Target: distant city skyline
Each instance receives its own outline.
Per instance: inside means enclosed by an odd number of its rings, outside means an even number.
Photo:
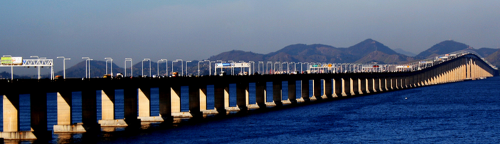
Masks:
[[[320,0],[316,1],[294,0],[263,1],[259,0],[212,1],[111,1],[0,1],[0,55],[21,56],[27,58],[33,55],[55,59],[56,64],[55,71],[62,70],[62,60],[55,57],[64,56],[72,59],[65,64],[71,66],[82,61],[81,56],[103,61],[105,57],[112,57],[117,65],[123,66],[124,58],[133,58],[135,64],[145,58],[150,58],[154,61],[162,59],[202,60],[229,50],[241,50],[264,54],[278,50],[288,45],[300,43],[307,44],[324,44],[336,47],[348,47],[369,38],[376,40],[393,49],[399,48],[416,54],[442,41],[450,39],[467,44],[475,48],[487,47],[492,48],[499,48],[500,26],[498,17],[500,1],[489,0],[479,1],[463,1],[451,0],[433,1],[429,0],[415,1],[371,1],[367,0],[353,1],[336,1]],[[1,68],[0,71],[10,71]]]

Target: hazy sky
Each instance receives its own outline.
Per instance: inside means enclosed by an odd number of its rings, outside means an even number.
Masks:
[[[482,0],[478,1],[464,0],[316,0],[212,0],[190,1],[181,0],[155,1],[96,0],[74,1],[18,1],[2,0],[0,4],[0,55],[22,56],[26,58],[32,55],[42,56],[55,59],[58,55],[73,58],[66,64],[70,66],[81,61],[81,57],[87,56],[97,60],[104,60],[104,57],[112,57],[117,64],[123,67],[124,58],[133,58],[135,63],[149,57],[154,61],[163,58],[169,59],[200,60],[232,49],[264,53],[273,52],[288,45],[297,43],[312,44],[320,43],[340,47],[349,47],[370,37],[394,49],[398,47],[416,54],[439,42],[451,39],[478,48],[485,47],[496,48],[500,47],[500,0]],[[62,59],[56,59],[56,69],[62,69]]]

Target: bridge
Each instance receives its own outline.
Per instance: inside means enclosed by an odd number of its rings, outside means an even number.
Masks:
[[[0,134],[3,139],[34,139],[46,137],[52,133],[78,133],[92,131],[100,131],[102,127],[129,127],[140,126],[141,122],[172,122],[174,118],[202,118],[208,115],[228,115],[233,112],[243,112],[255,109],[265,109],[271,107],[280,107],[284,105],[297,105],[311,102],[391,91],[461,81],[482,79],[497,75],[497,69],[489,64],[476,54],[464,52],[455,54],[446,59],[439,60],[432,60],[431,64],[425,63],[422,67],[410,69],[396,68],[390,71],[377,72],[369,71],[363,71],[362,67],[358,67],[360,71],[337,73],[330,72],[326,73],[294,74],[231,75],[221,76],[145,78],[99,79],[66,79],[44,80],[0,80],[0,93],[3,97],[3,130]],[[57,124],[53,126],[53,131],[48,131],[47,116],[47,93],[57,93]],[[30,106],[30,124],[31,130],[26,131],[20,130],[20,103],[29,101]],[[158,88],[159,115],[151,117],[151,88]],[[182,110],[181,99],[181,89],[184,85],[188,87],[188,111]],[[236,106],[230,106],[229,88],[231,84],[236,86]],[[213,86],[213,107],[207,107],[208,85]],[[71,100],[74,92],[81,92],[81,101],[76,102]],[[115,118],[117,108],[123,108],[123,118]],[[118,90],[123,91],[123,100],[117,100]],[[81,112],[75,113],[72,109],[77,105],[81,106]],[[76,123],[71,119],[78,115],[82,120]],[[29,99],[20,99],[21,94],[29,94]],[[249,99],[255,99],[255,104],[250,104]],[[272,97],[273,101],[268,103],[267,97]],[[268,88],[268,84],[272,84],[272,90]],[[285,89],[288,95],[283,95]],[[98,108],[98,98],[101,102]],[[99,110],[102,116],[98,117]]]

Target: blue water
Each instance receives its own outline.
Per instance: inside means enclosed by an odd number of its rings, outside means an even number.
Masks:
[[[500,123],[500,102],[499,95],[500,76],[484,80],[469,81],[417,88],[363,96],[289,108],[261,113],[193,124],[187,124],[172,128],[159,128],[152,130],[126,131],[127,135],[121,132],[93,134],[89,135],[81,134],[74,135],[71,141],[75,142],[108,143],[302,143],[306,142],[315,143],[436,143],[440,142],[459,143],[500,143]],[[30,130],[30,104],[24,100],[29,99],[29,95],[20,95],[20,130]],[[47,108],[49,131],[57,122],[56,93],[47,93]],[[123,118],[123,90],[115,90],[116,105],[115,118]],[[159,113],[158,88],[151,88],[151,115],[156,117]],[[81,92],[73,92],[72,102],[74,106],[72,110],[74,114],[81,115],[81,105],[76,104],[81,100]],[[188,87],[181,87],[181,100],[183,111],[188,111]],[[213,85],[208,85],[207,90],[207,109],[213,109]],[[230,84],[230,104],[234,106],[236,102],[235,84]],[[255,83],[250,83],[250,93],[249,104],[255,104]],[[100,106],[101,102],[100,91],[96,91],[98,120],[101,118]],[[267,83],[266,87],[268,92],[267,101],[272,101],[272,83]],[[283,83],[283,99],[287,99],[287,83]],[[300,81],[296,82],[298,99],[300,96]],[[81,122],[81,117],[73,116],[72,122]],[[53,143],[60,141],[55,134]],[[312,87],[310,87],[310,95],[312,95]]]

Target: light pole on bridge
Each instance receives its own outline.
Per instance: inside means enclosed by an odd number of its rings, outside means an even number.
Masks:
[[[186,75],[184,76],[188,76],[189,75],[188,72],[188,63],[193,61],[185,61],[186,63]]]
[[[255,71],[254,64],[256,63],[253,61],[249,61],[249,63],[252,63],[251,70],[249,67],[249,75],[253,75],[253,74]]]
[[[85,59],[86,66],[85,69],[86,67],[85,73],[85,77],[88,78],[90,77],[90,62],[88,61],[92,60],[88,57],[82,57],[82,59]],[[87,64],[88,62],[88,66]]]
[[[151,76],[151,59],[150,58],[147,58],[143,59],[141,63],[142,67],[141,72],[142,75],[140,76],[143,77],[144,76],[143,71],[144,68],[143,63],[145,61],[149,61],[149,76]]]
[[[111,68],[110,71],[112,77],[113,75],[112,69],[114,68],[112,68],[113,62],[112,63],[113,59],[111,57],[107,57],[105,58],[106,62],[105,60],[106,68],[106,74],[108,74],[108,70],[107,72],[108,68],[107,67],[107,63],[109,60],[111,64],[109,65],[111,65],[110,68]]]
[[[60,56],[56,58],[62,58],[63,60],[63,79],[67,78],[65,76],[65,70],[66,70],[65,66],[65,62],[66,60],[70,60],[72,58],[65,58],[64,56]]]
[[[200,76],[200,62],[208,61],[209,63],[209,76],[210,74],[210,70],[211,72],[210,64],[211,66],[210,60],[205,60],[201,61],[198,61],[198,76]]]
[[[131,77],[133,77],[133,65],[132,58],[125,58],[125,64],[124,71],[125,69],[124,73],[125,73],[124,75],[126,78],[127,74],[126,70],[127,72],[127,62],[130,61],[131,68],[130,72],[131,70],[130,74],[131,72]]]
[[[179,62],[180,60],[181,64],[181,75],[183,75],[183,60],[181,59],[177,59],[173,61],[172,62],[172,75],[174,71],[174,62]]]
[[[168,59],[161,59],[157,61],[157,75],[160,76],[159,64],[161,61],[165,61],[166,65],[166,69],[165,74],[167,77],[168,70],[167,72],[168,67]]]
[[[261,74],[265,74],[261,72],[261,66],[264,70],[264,61],[258,61],[258,73]]]

